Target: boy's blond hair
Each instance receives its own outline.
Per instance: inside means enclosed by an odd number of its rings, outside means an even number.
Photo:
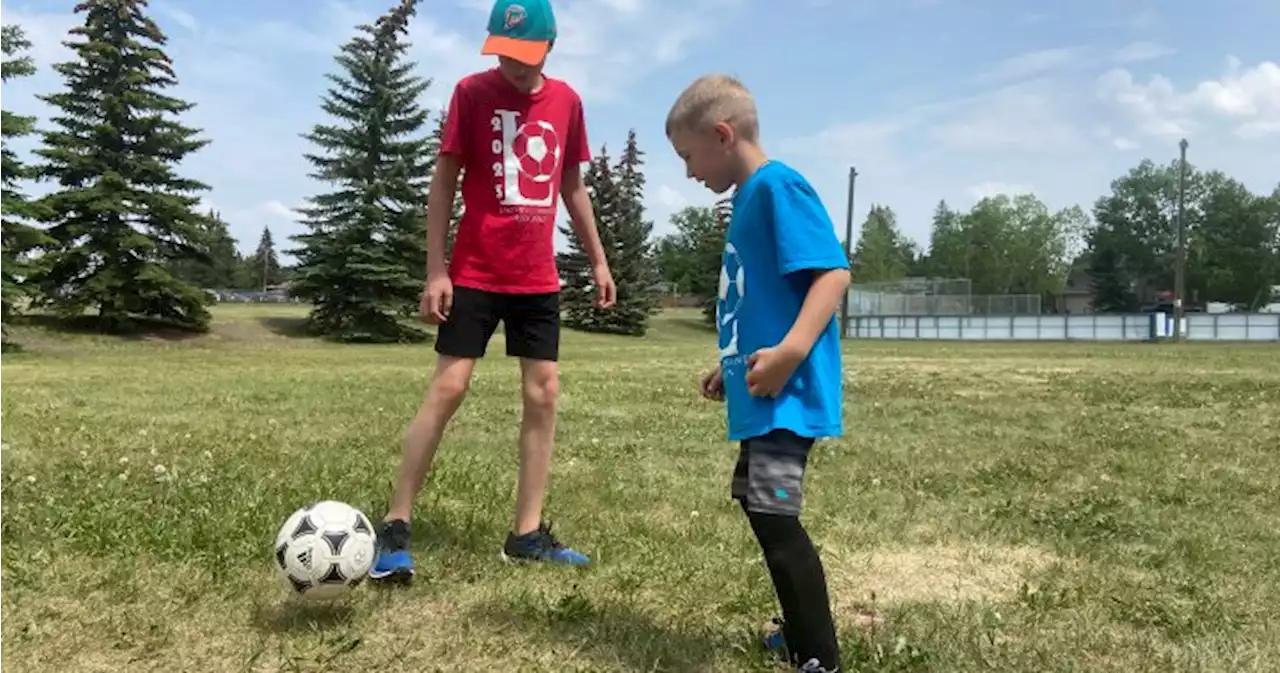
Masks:
[[[683,91],[672,106],[666,121],[666,134],[670,137],[679,130],[698,131],[720,122],[728,123],[743,141],[757,142],[759,131],[758,117],[754,99],[749,90],[736,78],[721,74],[710,74],[698,78]]]

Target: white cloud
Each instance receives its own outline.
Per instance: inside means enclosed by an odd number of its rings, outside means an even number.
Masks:
[[[1021,79],[1061,68],[1081,61],[1087,51],[1083,46],[1071,46],[1033,51],[1002,60],[978,78],[979,81],[988,82]]]
[[[1107,52],[1091,45],[1076,45],[1035,50],[1013,56],[999,61],[973,79],[975,84],[988,85],[1021,81],[1033,78],[1041,78],[1066,71],[1078,71],[1092,67],[1096,67],[1108,62],[1126,64],[1155,60],[1176,53],[1172,48],[1154,41],[1139,40]]]
[[[1097,196],[1106,193],[1111,180],[1132,166],[1136,149],[1161,162],[1177,157],[1177,140],[1183,132],[1195,131],[1215,136],[1195,144],[1196,165],[1226,171],[1256,189],[1270,190],[1275,182],[1274,157],[1280,155],[1280,146],[1261,144],[1280,138],[1280,68],[1266,61],[1248,68],[1233,60],[1222,77],[1204,82],[1178,82],[1157,74],[1140,84],[1127,70],[1115,69],[1095,78],[1062,73],[879,116],[848,119],[778,143],[782,154],[813,179],[838,225],[842,223],[845,205],[845,172],[849,163],[858,166],[855,224],[860,224],[870,203],[892,206],[906,234],[927,245],[930,213],[940,198],[957,206],[996,193],[1033,192],[1054,210],[1076,204],[1088,209]]]
[[[5,7],[4,12],[4,25],[16,24],[21,26],[27,38],[32,44],[28,52],[37,68],[36,77],[40,77],[42,71],[47,73],[50,66],[55,63],[66,60],[74,56],[74,52],[61,43],[69,38],[68,31],[80,23],[76,17],[67,12],[31,12]],[[25,79],[5,83],[5,90],[20,82],[24,83],[31,80]]]
[[[1081,141],[1081,132],[1075,123],[1066,116],[1072,103],[1053,82],[1046,80],[1036,80],[1019,85],[1003,88],[982,96],[964,107],[964,112],[957,117],[936,124],[931,131],[936,138],[955,148],[984,151],[1007,149],[1038,151],[1067,148],[1078,145]]]
[[[1147,41],[1134,42],[1114,51],[1111,56],[1112,60],[1121,63],[1132,63],[1158,59],[1176,53],[1173,49],[1159,43]]]
[[[199,28],[199,22],[193,15],[181,9],[175,5],[169,2],[154,2],[153,6],[157,14],[169,19],[178,25],[190,32],[196,32]]]
[[[658,187],[654,198],[658,204],[672,211],[677,211],[687,206],[689,202],[678,190],[667,184],[661,184]]]
[[[1276,62],[1266,61],[1245,69],[1239,60],[1232,56],[1222,77],[1200,82],[1188,90],[1180,90],[1166,77],[1159,75],[1152,76],[1147,83],[1138,82],[1128,70],[1118,68],[1107,72],[1097,79],[1097,92],[1099,97],[1135,125],[1141,133],[1166,139],[1190,135],[1216,126],[1225,125],[1242,138],[1257,138],[1280,132],[1280,66]]]

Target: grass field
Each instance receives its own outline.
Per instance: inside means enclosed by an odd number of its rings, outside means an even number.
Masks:
[[[416,512],[418,583],[402,590],[361,586],[349,602],[326,610],[295,608],[273,576],[271,545],[277,526],[293,509],[314,499],[339,498],[381,517],[398,463],[402,430],[417,406],[434,359],[429,347],[334,346],[292,336],[297,308],[224,305],[212,334],[189,340],[127,340],[18,331],[29,350],[3,359],[3,647],[13,671],[778,671],[754,643],[760,627],[776,610],[759,551],[727,488],[736,450],[724,440],[722,408],[695,396],[696,376],[713,358],[715,339],[687,315],[664,315],[644,340],[566,334],[561,422],[548,511],[562,537],[597,560],[590,569],[503,566],[496,557],[513,509],[519,400],[516,365],[499,356],[482,363],[468,399],[451,427]],[[846,345],[847,437],[818,448],[808,480],[806,523],[824,553],[849,671],[1223,671],[1275,671],[1280,652],[1280,352],[1275,346],[860,343]]]

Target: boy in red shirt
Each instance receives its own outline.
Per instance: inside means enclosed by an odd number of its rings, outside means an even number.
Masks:
[[[490,13],[488,36],[481,53],[498,56],[498,67],[462,78],[453,91],[428,201],[428,278],[421,305],[422,317],[439,326],[435,348],[440,357],[429,390],[406,435],[402,463],[391,506],[379,530],[378,553],[370,578],[409,581],[415,571],[409,549],[411,509],[447,424],[465,396],[474,367],[500,321],[505,325],[506,355],[521,358],[523,406],[516,516],[503,548],[504,558],[586,565],[588,557],[559,543],[541,517],[553,447],[559,386],[560,280],[552,247],[558,196],[563,199],[578,236],[589,254],[600,307],[613,306],[616,290],[599,239],[580,166],[590,158],[581,99],[567,83],[541,74],[556,35],[555,19],[549,0],[498,0]],[[449,262],[444,258],[448,220],[460,172],[464,210]]]

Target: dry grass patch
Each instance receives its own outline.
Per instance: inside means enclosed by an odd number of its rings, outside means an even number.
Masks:
[[[1007,602],[1015,597],[1021,584],[1040,572],[1063,561],[1053,554],[1037,548],[987,544],[939,544],[867,551],[863,552],[826,547],[823,553],[832,592],[841,603],[856,611],[870,604],[886,608],[899,604],[918,602]]]

